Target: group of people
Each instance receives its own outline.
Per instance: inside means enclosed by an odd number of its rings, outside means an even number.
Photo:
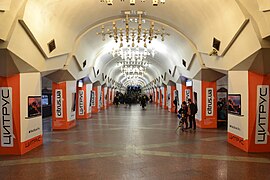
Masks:
[[[182,124],[182,131],[185,131],[185,129],[194,129],[192,130],[196,131],[196,125],[195,116],[198,110],[197,107],[197,105],[193,103],[191,99],[188,99],[188,102],[184,101],[182,102],[181,107],[178,111],[178,117],[180,120]]]
[[[114,98],[114,99],[113,103],[117,106],[116,107],[121,104],[125,104],[125,105],[130,107],[132,105],[130,104],[136,103],[140,103],[140,106],[142,106],[142,109],[145,109],[147,102],[148,104],[149,99],[147,95],[143,94],[144,95],[136,94],[137,95],[131,94],[125,94],[117,93]],[[150,102],[152,101],[152,97],[150,97]]]

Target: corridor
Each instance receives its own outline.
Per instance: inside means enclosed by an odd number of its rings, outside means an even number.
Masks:
[[[221,180],[230,179],[261,179],[270,179],[269,169],[270,167],[270,154],[266,153],[256,154],[243,152],[239,149],[234,147],[226,142],[227,135],[227,131],[215,129],[198,129],[197,132],[176,132],[177,122],[176,115],[155,105],[148,105],[147,110],[143,111],[139,105],[134,105],[128,109],[123,105],[117,107],[111,106],[106,110],[94,115],[91,119],[77,121],[77,126],[69,130],[63,131],[50,131],[50,122],[46,120],[43,132],[44,138],[44,144],[28,153],[23,156],[0,156],[0,180],[21,179],[92,179],[104,179],[108,180],[117,179],[182,179],[217,179]]]

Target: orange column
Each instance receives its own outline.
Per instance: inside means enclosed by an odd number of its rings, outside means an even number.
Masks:
[[[92,108],[92,113],[98,113],[99,112],[98,105],[98,88],[97,87],[93,87],[93,94],[95,97],[94,98],[94,102]]]
[[[52,107],[52,121],[53,119],[52,126],[53,130],[62,130],[69,129],[75,126],[76,124],[76,120],[68,121],[67,112],[67,86],[66,82],[62,82],[64,83],[58,83],[60,84],[54,83],[52,85],[52,89],[53,95],[52,102],[53,100]]]
[[[87,92],[86,84],[84,84],[83,87],[77,87],[76,100],[77,98],[76,103],[76,118],[79,119],[87,119],[91,117],[91,113],[87,113],[87,94],[86,90]]]
[[[26,134],[27,133],[32,133],[30,129],[22,129],[21,123],[24,123],[25,120],[28,121],[27,119],[21,119],[21,110],[21,106],[26,107],[29,105],[23,100],[23,103],[21,103],[21,99],[26,99],[29,97],[22,97],[21,94],[25,94],[24,90],[22,86],[21,82],[27,81],[23,75],[24,74],[19,74],[6,77],[0,77],[0,108],[1,106],[0,115],[0,124],[1,122],[0,130],[0,155],[22,155],[43,144],[43,138],[42,134],[36,136],[26,140],[22,140],[22,133]],[[40,120],[40,115],[35,117],[25,117],[28,118],[39,118],[34,120]],[[38,127],[37,132],[42,128]],[[32,94],[28,96],[32,96]]]
[[[2,138],[0,138],[1,145],[0,146],[0,154],[21,154],[21,147],[22,145],[20,141],[21,137],[20,116],[20,75],[13,75],[15,76],[5,77],[0,77],[0,84],[1,92],[0,90],[1,100],[1,112],[0,112],[3,119],[1,119],[1,123],[4,123],[3,120],[10,120],[11,122],[6,121],[12,126],[9,126],[10,128],[9,132],[11,133],[10,135],[12,138],[11,140],[9,136],[5,142],[1,142]],[[11,114],[9,113],[2,113],[5,112],[11,112],[12,114],[12,118],[5,114]],[[4,102],[6,101],[10,102],[7,104]],[[13,133],[16,138],[13,138],[13,137]],[[12,106],[7,106],[7,105],[11,105]],[[1,132],[1,136],[3,136],[2,134]]]
[[[197,121],[197,123],[198,127],[203,128],[217,128],[217,96],[216,82],[208,82],[202,81],[202,91],[201,89],[202,97],[201,101],[202,103],[202,107],[201,111],[202,113],[201,121]]]
[[[167,102],[167,95],[168,97],[167,92],[167,87],[164,87],[164,99],[162,100],[164,100],[163,104],[163,108],[166,109],[168,109]]]
[[[101,91],[101,100],[102,104],[100,108],[102,109],[100,110],[104,110],[105,108],[104,95],[104,89],[102,86]]]
[[[248,73],[249,85],[249,107],[248,130],[248,152],[270,152],[270,137],[268,133],[270,129],[270,125],[269,120],[270,116],[269,109],[270,108],[269,104],[270,98],[269,94],[270,88],[269,90],[270,84],[270,75],[262,75],[250,72]]]

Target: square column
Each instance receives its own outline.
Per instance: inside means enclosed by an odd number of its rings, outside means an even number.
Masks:
[[[244,151],[249,152],[270,152],[270,140],[269,131],[270,127],[269,118],[269,104],[270,98],[269,94],[270,88],[270,75],[263,75],[251,72],[245,71],[229,71],[229,94],[232,95],[236,94],[241,97],[240,100],[240,114],[235,114],[229,113],[228,118],[228,142]]]
[[[92,113],[98,113],[99,112],[98,99],[98,88],[96,85],[94,88],[93,86],[92,95],[92,100],[94,100],[90,103],[93,103],[91,105],[92,109]]]
[[[162,107],[163,103],[164,93],[163,95],[164,90],[163,92],[163,87],[160,87],[159,90],[159,96],[160,94],[159,99],[159,106]]]
[[[77,87],[77,101],[76,108],[77,106],[76,113],[76,118],[79,119],[87,119],[91,117],[91,109],[92,111],[90,100],[91,102],[91,96],[92,84],[84,84],[83,87]]]
[[[217,93],[216,82],[210,82],[195,80],[193,80],[193,93],[192,98],[193,96],[193,102],[198,105],[197,106],[198,111],[196,115],[196,118],[197,126],[201,128],[217,128]],[[196,94],[196,96],[193,95]]]
[[[11,154],[14,155],[22,155],[43,144],[42,126],[41,101],[41,77],[40,73],[24,73],[6,77],[0,77],[0,105],[1,109],[0,114],[0,121],[1,125],[0,134],[1,135],[0,142],[0,154],[5,155]]]
[[[159,103],[159,89],[157,88],[155,88],[155,104],[158,105]]]
[[[52,86],[53,99],[52,110],[52,117],[53,121],[52,126],[53,130],[64,130],[69,129],[75,126],[76,126],[76,81],[65,81],[67,82],[57,83],[53,83]]]
[[[167,90],[167,86],[165,87],[163,87],[163,99],[162,106],[164,109],[168,109],[167,103],[168,97]]]

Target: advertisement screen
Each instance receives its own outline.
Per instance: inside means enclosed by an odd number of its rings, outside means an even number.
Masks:
[[[42,104],[41,96],[29,96],[28,99],[28,117],[33,117],[42,115],[41,114],[41,105],[42,107],[41,102]]]
[[[228,113],[239,115],[241,115],[241,95],[239,94],[229,94],[228,97]]]

